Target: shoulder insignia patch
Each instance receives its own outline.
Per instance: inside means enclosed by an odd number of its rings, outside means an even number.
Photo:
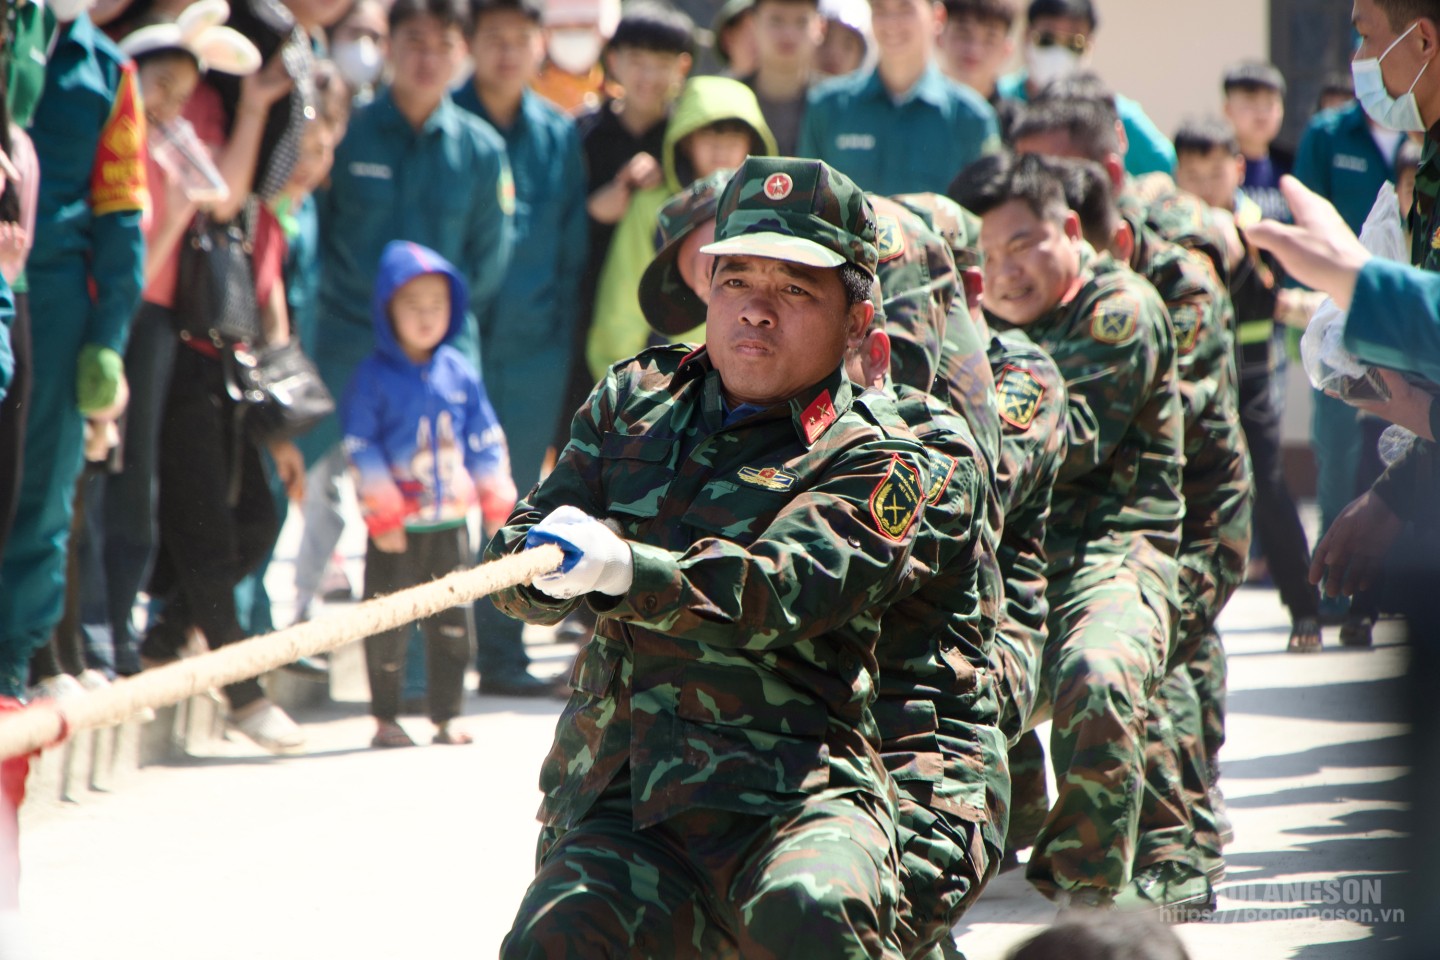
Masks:
[[[958,461],[954,458],[935,450],[929,450],[934,478],[926,498],[926,503],[932,505],[939,503],[958,465]]]
[[[807,443],[812,445],[838,417],[829,390],[825,390],[801,413],[801,422]]]
[[[905,250],[905,238],[898,221],[894,217],[884,216],[878,216],[876,227],[876,243],[879,262],[886,262],[900,256]]]
[[[1012,365],[1006,365],[996,380],[996,390],[1000,416],[1007,423],[1020,430],[1027,430],[1033,422],[1038,412],[1040,404],[1046,389],[1035,376],[1028,371]]]
[[[869,501],[870,513],[877,530],[888,539],[899,542],[903,540],[919,513],[924,501],[919,471],[896,455],[891,458],[888,470],[870,496]]]
[[[798,479],[797,475],[782,468],[771,467],[759,468],[748,466],[741,468],[738,472],[738,476],[741,481],[767,490],[779,492],[788,491]]]
[[[1197,304],[1187,302],[1178,304],[1170,313],[1177,338],[1178,351],[1182,354],[1188,354],[1193,351],[1197,343],[1200,326],[1200,310]]]
[[[1133,297],[1127,294],[1108,298],[1097,305],[1091,323],[1091,333],[1093,338],[1101,343],[1114,344],[1123,343],[1133,337],[1137,328],[1140,306]]]

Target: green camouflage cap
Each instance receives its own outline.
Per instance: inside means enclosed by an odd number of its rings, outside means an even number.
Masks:
[[[863,192],[848,178],[822,161],[790,158],[748,157],[721,196],[715,242],[701,249],[707,254],[757,256],[822,268],[835,268],[849,262],[874,278],[878,259],[875,215]]]
[[[968,210],[948,197],[934,193],[899,194],[893,198],[925,220],[928,226],[948,242],[957,267],[962,269],[983,267],[983,259],[979,247],[980,219]]]
[[[884,327],[891,340],[891,379],[928,392],[939,369],[947,319],[961,282],[947,241],[914,212],[894,200],[881,196],[869,195],[877,221],[879,286],[883,288]]]
[[[639,299],[643,314],[651,328],[668,337],[677,337],[704,323],[706,319],[706,306],[680,275],[678,260],[679,249],[690,232],[716,217],[720,195],[733,176],[734,170],[724,169],[697,181],[665,203],[658,215],[659,251],[643,274],[639,289]]]

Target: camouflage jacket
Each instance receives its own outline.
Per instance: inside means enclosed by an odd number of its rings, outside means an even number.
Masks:
[[[1164,239],[1203,256],[1211,265],[1222,286],[1227,285],[1230,279],[1227,232],[1218,219],[1215,211],[1193,195],[1179,189],[1168,174],[1156,173],[1137,178],[1127,178],[1117,199],[1123,213],[1130,220],[1141,219]]]
[[[996,381],[1002,427],[1002,440],[997,485],[1005,520],[997,557],[1004,582],[1005,605],[999,629],[1012,643],[1035,652],[1044,649],[1048,611],[1045,539],[1051,513],[1053,489],[1066,456],[1067,388],[1056,363],[1020,329],[1012,328],[992,336],[988,356]]]
[[[1169,311],[1177,341],[1177,381],[1185,425],[1183,486],[1185,508],[1180,551],[1181,564],[1234,585],[1242,581],[1248,558],[1251,529],[1251,486],[1248,451],[1239,417],[1238,384],[1233,348],[1234,317],[1229,295],[1203,256],[1161,238],[1152,228],[1131,219],[1137,243],[1130,267],[1154,287]],[[1120,266],[1108,258],[1100,263]]]
[[[1058,578],[1073,578],[1092,558],[1123,556],[1174,602],[1177,556],[1184,505],[1180,488],[1183,462],[1183,422],[1176,380],[1176,342],[1164,305],[1150,285],[1126,269],[1094,273],[1092,252],[1083,266],[1080,289],[1023,331],[1053,358],[1067,384],[1066,438],[1067,452],[1053,493],[1052,522],[1047,531],[1048,572],[1052,593]],[[998,330],[1009,326],[996,320]]]
[[[551,474],[524,499],[487,549],[487,557],[522,550],[529,527],[565,503],[612,523],[631,544],[635,574],[628,594],[556,601],[526,586],[502,592],[494,600],[503,612],[533,623],[557,623],[582,601],[600,616],[596,634],[578,657],[571,680],[575,691],[558,722],[554,745],[542,768],[540,817],[546,824],[571,828],[627,762],[636,828],[642,828],[694,806],[769,815],[792,810],[798,797],[828,788],[849,788],[889,796],[870,705],[874,695],[879,610],[905,573],[930,480],[928,456],[882,394],[858,395],[841,368],[798,398],[726,425],[720,379],[703,350],[657,347],[613,367],[573,420],[571,437]]]
[[[990,758],[1004,755],[1004,741],[995,728],[999,704],[987,671],[998,615],[1001,588],[993,535],[986,515],[992,476],[965,421],[937,398],[909,386],[897,385],[898,412],[925,445],[931,460],[932,481],[907,574],[892,605],[884,611],[877,655],[880,668],[877,700],[873,708],[882,742],[881,754],[899,789],[923,805],[972,822],[989,823],[990,796],[1009,794],[1008,767],[995,768]],[[1005,823],[994,824],[997,842],[1003,842]]]

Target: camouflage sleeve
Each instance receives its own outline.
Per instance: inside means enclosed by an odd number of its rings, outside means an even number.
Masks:
[[[749,547],[719,538],[702,538],[681,554],[633,541],[634,579],[629,593],[613,601],[592,595],[589,600],[597,612],[659,632],[717,646],[749,650],[766,650],[792,646],[838,628],[887,597],[905,572],[929,483],[924,452],[912,443],[880,439],[854,446],[838,456],[817,482],[793,498]],[[878,517],[876,510],[894,512],[892,517]]]
[[[486,561],[524,550],[528,530],[560,505],[572,505],[592,516],[605,516],[605,511],[599,495],[600,483],[599,457],[602,436],[612,423],[617,406],[618,380],[612,371],[595,389],[573,419],[570,439],[559,455],[551,473],[518,503],[503,527],[491,538],[483,554]],[[492,601],[505,615],[531,623],[550,625],[562,621],[583,599],[556,600],[525,584],[493,594]]]
[[[1065,433],[1068,450],[1058,480],[1067,481],[1086,474],[1108,462],[1149,396],[1149,386],[1157,381],[1162,363],[1161,349],[1154,332],[1157,328],[1170,326],[1157,296],[1132,285],[1101,298],[1082,322],[1084,329],[1076,330],[1073,341],[1051,351],[1068,387]]]

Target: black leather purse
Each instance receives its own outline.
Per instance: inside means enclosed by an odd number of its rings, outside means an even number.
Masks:
[[[289,440],[306,432],[335,411],[335,403],[312,361],[303,351],[297,341],[293,339],[283,344],[251,348],[237,346],[227,353],[226,382],[231,398],[243,406],[245,432],[254,443],[263,444],[278,440]]]
[[[200,339],[222,349],[234,342],[255,343],[260,337],[260,312],[256,297],[253,267],[253,245],[248,225],[254,219],[249,204],[231,223],[216,223],[203,212],[195,216],[180,250],[175,305],[176,323],[181,340]]]

